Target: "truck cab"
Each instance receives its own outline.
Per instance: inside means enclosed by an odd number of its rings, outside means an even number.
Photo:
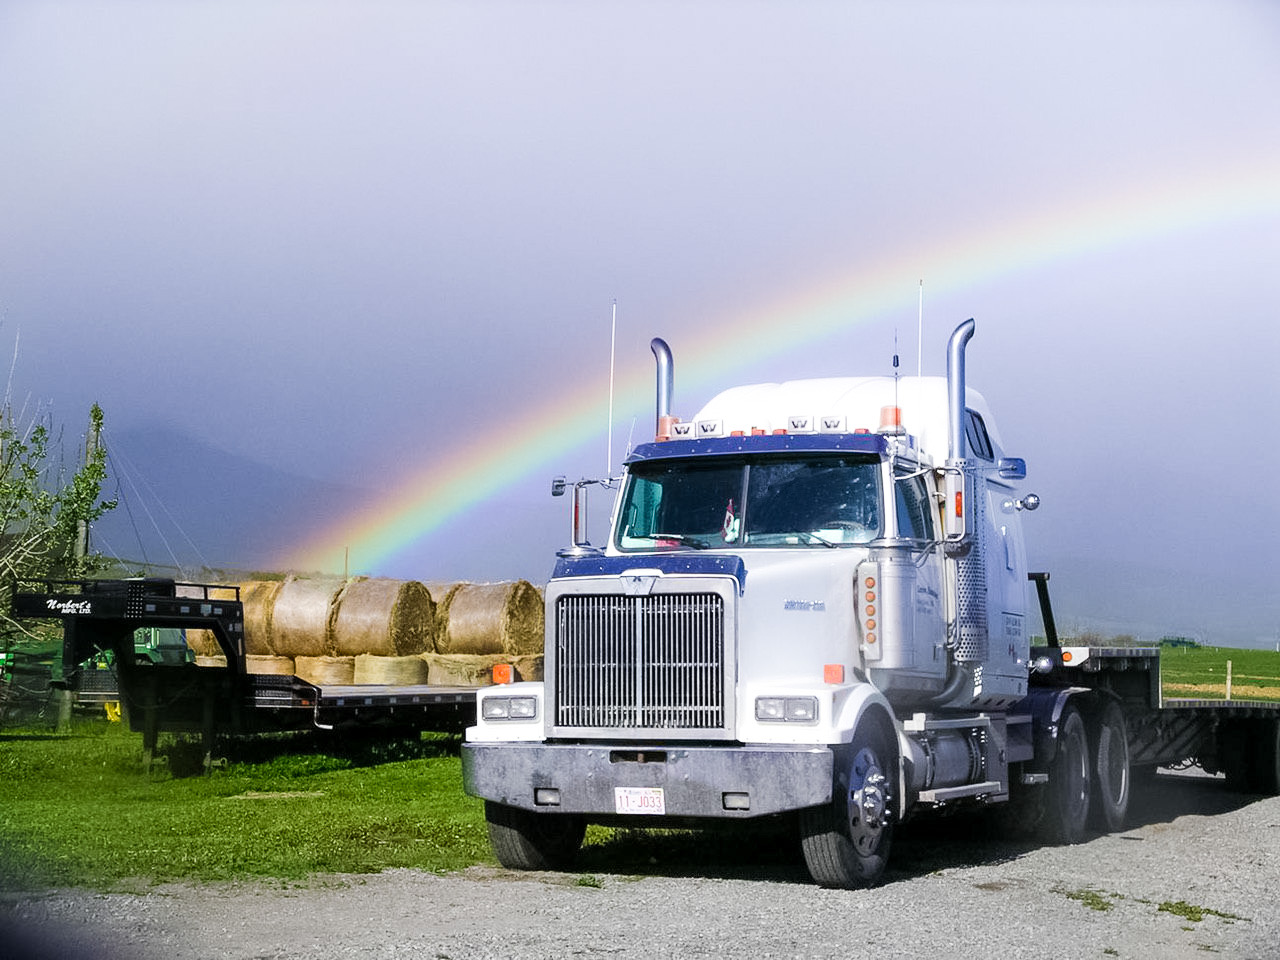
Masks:
[[[854,886],[880,875],[894,824],[921,798],[1008,796],[1006,709],[1027,694],[1026,565],[1014,484],[1026,474],[1022,462],[1005,456],[984,399],[963,384],[963,343],[973,333],[971,320],[952,336],[948,378],[838,378],[736,387],[719,394],[686,422],[664,409],[671,360],[662,341],[653,343],[659,366],[657,437],[629,454],[604,549],[579,542],[562,553],[546,590],[545,680],[483,690],[463,754],[465,788],[484,799],[495,850],[508,867],[545,868],[568,863],[588,821],[643,826],[798,812],[805,855],[815,879],[830,886]]]

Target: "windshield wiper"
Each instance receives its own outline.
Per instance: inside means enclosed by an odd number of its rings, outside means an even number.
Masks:
[[[797,531],[798,535],[810,538],[806,541],[807,545],[820,544],[829,548],[837,548],[837,544],[810,531]]]
[[[647,538],[655,541],[662,540],[670,540],[695,549],[708,549],[710,545],[708,542],[702,539],[678,533],[654,533],[647,535]]]

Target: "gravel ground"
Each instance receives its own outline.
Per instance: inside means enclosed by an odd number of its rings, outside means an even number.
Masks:
[[[877,960],[929,956],[959,960],[1000,958],[1148,958],[1164,960],[1207,956],[1271,960],[1280,954],[1280,799],[1236,796],[1204,776],[1160,775],[1154,788],[1136,798],[1130,829],[1071,847],[1047,848],[988,839],[982,822],[972,818],[912,822],[898,834],[892,867],[881,887],[858,891],[828,891],[808,884],[801,863],[776,858],[758,868],[693,862],[655,864],[650,875],[520,874],[484,866],[444,877],[404,869],[368,876],[322,876],[300,886],[268,882],[144,887],[130,894],[64,890],[0,896],[0,958],[100,958],[150,960],[293,958],[590,958],[875,956]]]

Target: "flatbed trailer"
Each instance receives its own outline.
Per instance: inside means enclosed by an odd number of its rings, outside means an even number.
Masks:
[[[1129,767],[1138,777],[1158,767],[1197,765],[1210,774],[1224,773],[1230,787],[1247,792],[1280,794],[1280,702],[1162,697],[1159,645],[1109,646],[1058,646],[1050,615],[1044,619],[1052,642],[1047,646],[1032,648],[1032,658],[1040,667],[1032,676],[1029,703],[1047,697],[1076,700],[1096,710],[1114,702],[1121,714]],[[1055,715],[1046,709],[1043,713],[1046,728]]]
[[[313,729],[382,729],[405,733],[422,730],[460,730],[475,719],[476,688],[426,685],[318,685],[298,677],[248,673],[245,668],[244,615],[238,587],[149,578],[121,580],[20,580],[14,598],[14,616],[63,620],[63,686],[83,693],[95,703],[118,698],[130,728],[143,736],[144,762],[151,762],[160,732],[200,733],[208,763],[217,736]],[[226,666],[155,662],[136,654],[135,631],[150,627],[210,631],[225,655]],[[80,665],[107,654],[112,670],[83,670]],[[105,672],[114,678],[114,685],[100,675]]]

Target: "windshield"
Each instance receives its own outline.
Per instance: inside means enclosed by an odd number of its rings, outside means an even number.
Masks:
[[[632,465],[622,505],[616,543],[620,550],[650,550],[663,547],[714,548],[728,546],[836,546],[865,543],[881,535],[882,523],[878,457],[863,455],[811,455],[642,462]]]

